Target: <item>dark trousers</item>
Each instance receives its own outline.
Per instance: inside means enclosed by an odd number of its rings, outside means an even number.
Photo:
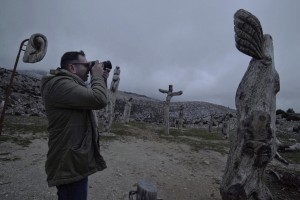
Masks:
[[[79,181],[68,184],[57,186],[57,190],[58,200],[87,200],[88,183],[88,179],[87,177]]]

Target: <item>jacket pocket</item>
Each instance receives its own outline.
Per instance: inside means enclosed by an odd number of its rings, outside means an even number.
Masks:
[[[85,137],[82,142],[81,144],[76,145],[71,148],[67,150],[63,158],[60,168],[60,175],[62,178],[66,178],[75,177],[79,175],[82,175],[88,172],[89,168],[89,155],[90,145],[88,144],[87,137]]]

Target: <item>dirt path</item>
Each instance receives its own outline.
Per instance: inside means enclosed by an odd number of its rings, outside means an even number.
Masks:
[[[89,177],[89,192],[88,196],[90,200],[123,200],[128,199],[128,192],[136,189],[135,183],[141,180],[146,180],[154,182],[158,189],[158,197],[167,200],[179,200],[220,199],[219,190],[219,185],[226,161],[226,157],[217,152],[201,150],[199,152],[191,151],[189,146],[184,144],[172,143],[165,140],[160,141],[152,140],[144,140],[133,137],[126,137],[126,139],[105,141],[102,145],[102,153],[108,165],[108,168]],[[46,181],[46,176],[44,170],[44,165],[47,148],[47,141],[44,139],[35,139],[29,147],[23,147],[7,142],[0,144],[0,199],[6,200],[11,199],[16,200],[49,199],[56,199],[56,188],[48,188]]]

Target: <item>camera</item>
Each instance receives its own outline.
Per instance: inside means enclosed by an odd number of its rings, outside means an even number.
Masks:
[[[107,61],[103,61],[102,63],[104,67],[103,68],[104,70],[109,69],[111,70],[112,69],[112,65],[110,61],[108,59]],[[96,62],[97,61],[91,61],[90,63],[89,70],[91,70],[92,69]]]

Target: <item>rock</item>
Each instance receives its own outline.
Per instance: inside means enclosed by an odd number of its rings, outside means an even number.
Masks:
[[[210,162],[206,160],[203,162],[208,165],[210,165]]]
[[[293,138],[287,139],[291,142],[297,142],[297,140]]]

